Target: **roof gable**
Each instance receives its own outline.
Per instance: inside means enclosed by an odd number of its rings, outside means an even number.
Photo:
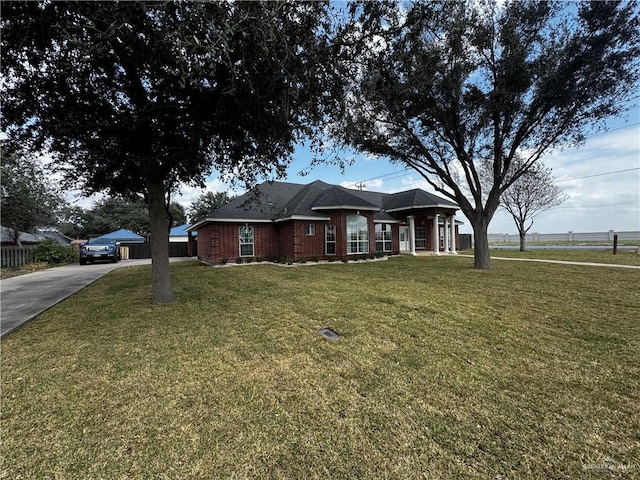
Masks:
[[[301,189],[290,199],[285,207],[280,213],[281,218],[287,218],[305,216],[309,217],[318,216],[318,213],[313,210],[313,206],[316,204],[317,198],[323,195],[334,187],[334,186],[318,180],[307,185],[303,185]]]
[[[419,208],[426,208],[441,207],[459,209],[458,205],[443,198],[420,189],[412,189],[412,190],[390,194],[384,199],[384,209],[389,212]]]

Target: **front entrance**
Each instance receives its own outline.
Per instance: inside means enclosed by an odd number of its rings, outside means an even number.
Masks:
[[[411,247],[410,246],[410,230],[409,226],[400,226],[399,232],[400,238],[400,251],[410,251]]]

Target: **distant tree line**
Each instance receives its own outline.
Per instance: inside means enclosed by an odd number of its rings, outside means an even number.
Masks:
[[[0,165],[2,226],[10,229],[14,240],[19,243],[19,232],[35,233],[39,228],[50,228],[72,238],[86,238],[90,236],[106,234],[119,229],[126,229],[141,235],[148,235],[150,231],[150,220],[146,200],[140,195],[125,197],[108,196],[96,201],[92,207],[84,208],[70,204],[65,198],[61,185],[53,179],[47,169],[34,155],[14,149],[8,149],[2,144],[2,161]],[[234,198],[225,192],[205,192],[194,200],[187,211],[182,205],[174,201],[169,203],[167,213],[171,227],[187,223],[188,219],[193,223],[206,217],[209,212],[221,207]]]
[[[146,235],[150,233],[150,221],[146,201],[140,196],[128,198],[116,197],[106,197],[98,201],[89,209],[67,205],[61,214],[62,220],[58,225],[59,232],[73,238],[85,238],[91,235],[100,235],[121,229],[126,229],[141,235]],[[170,201],[168,208],[168,213],[171,228],[176,226],[195,222],[204,218],[210,211],[220,208],[232,199],[226,192],[205,192],[192,202],[188,210],[179,203]]]

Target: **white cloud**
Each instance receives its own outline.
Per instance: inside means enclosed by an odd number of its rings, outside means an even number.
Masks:
[[[384,180],[382,179],[376,179],[374,180],[370,180],[365,182],[364,190],[378,190],[383,188],[384,184]]]
[[[371,179],[373,180],[355,181],[342,181],[339,185],[345,188],[350,189],[356,189],[371,190],[378,191],[382,189],[384,185],[384,179]]]
[[[193,202],[200,196],[207,192],[228,192],[231,194],[236,195],[238,192],[232,190],[230,185],[217,178],[210,178],[207,179],[204,188],[197,187],[186,185],[181,186],[178,192],[173,196],[172,201],[179,203],[188,209]]]
[[[569,231],[580,232],[590,232],[614,230],[619,231],[640,231],[640,131],[637,126],[590,137],[584,146],[550,153],[543,159],[546,165],[552,168],[558,184],[570,198],[561,205],[539,215],[535,220],[531,231],[542,233],[557,233]],[[512,219],[505,211],[498,211],[492,221],[489,230],[493,233],[515,233],[516,229]]]

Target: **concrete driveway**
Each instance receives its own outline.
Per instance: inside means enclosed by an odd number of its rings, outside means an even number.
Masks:
[[[138,260],[124,260],[116,264],[110,263],[93,264],[82,266],[75,264],[49,269],[6,279],[0,280],[0,336],[4,336],[18,328],[38,315],[116,268],[140,265],[151,265],[151,259],[142,259]],[[197,260],[193,258],[171,258],[171,262]]]

